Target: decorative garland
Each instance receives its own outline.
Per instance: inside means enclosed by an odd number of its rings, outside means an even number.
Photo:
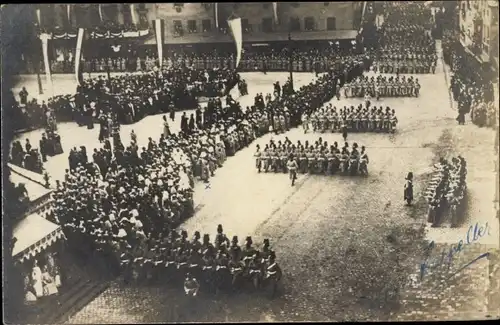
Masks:
[[[126,31],[116,32],[112,32],[108,31],[103,33],[101,32],[94,32],[96,31],[90,33],[90,38],[101,39],[124,38],[129,38],[142,37],[148,35],[150,32],[148,28],[143,30],[136,31],[132,31],[124,32]],[[77,34],[69,33],[56,34],[55,33],[48,34],[48,39],[54,39],[52,40],[61,39],[72,39],[77,37]]]

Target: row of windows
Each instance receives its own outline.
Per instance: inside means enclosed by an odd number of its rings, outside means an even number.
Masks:
[[[212,23],[210,19],[203,19],[201,26],[201,30],[198,29],[198,22],[195,20],[187,20],[187,31],[191,33],[200,32],[210,32],[212,29]],[[314,17],[304,17],[304,26],[303,30],[307,31],[311,31],[316,30],[316,22]],[[272,32],[274,28],[273,25],[273,18],[263,18],[262,20],[261,27],[263,32]],[[289,26],[292,31],[301,31],[300,18],[290,18]],[[327,30],[331,31],[336,29],[336,17],[327,17]],[[251,31],[252,27],[249,23],[248,19],[242,19],[242,29],[245,31]],[[174,30],[181,30],[183,27],[181,20],[173,20]]]

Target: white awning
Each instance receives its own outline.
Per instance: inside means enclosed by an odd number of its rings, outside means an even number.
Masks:
[[[33,202],[42,197],[52,192],[52,189],[44,187],[43,185],[45,182],[42,175],[36,173],[9,163],[8,166],[10,170],[10,181],[16,185],[24,184],[27,191],[30,202]]]
[[[13,235],[17,240],[14,245],[12,256],[19,258],[22,261],[30,259],[46,249],[58,240],[64,237],[64,235],[60,226],[45,219],[38,213],[34,213],[21,220],[14,228]]]

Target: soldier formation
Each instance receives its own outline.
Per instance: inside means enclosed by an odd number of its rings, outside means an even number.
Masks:
[[[466,177],[467,173],[466,162],[462,156],[452,158],[450,162],[443,158],[440,159],[439,163],[434,166],[434,170],[432,178],[426,193],[426,197],[429,205],[429,212],[428,221],[433,223],[434,227],[443,221],[449,215],[452,227],[457,225],[461,220],[458,220],[459,212],[464,206],[466,195]]]
[[[360,104],[356,108],[353,106],[341,108],[337,111],[336,107],[331,104],[313,113],[309,116],[304,115],[303,122],[304,131],[307,132],[310,123],[313,132],[341,132],[345,134],[347,132],[394,132],[398,121],[396,115],[395,110],[388,107],[384,110],[382,106],[378,107],[367,107]]]
[[[431,9],[424,6],[423,2],[386,2],[384,5],[384,20],[382,25],[379,30],[380,38],[380,48],[377,54],[376,63],[378,72],[399,74],[410,73],[435,73],[437,58],[434,40],[430,33],[433,25]]]
[[[407,78],[404,76],[388,77],[380,75],[376,77],[361,76],[345,86],[344,89],[344,94],[346,98],[349,97],[365,98],[367,100],[374,98],[378,99],[382,97],[419,97],[420,85],[418,78],[414,78],[411,76]]]
[[[187,231],[183,230],[179,233],[174,231],[162,238],[152,239],[140,246],[135,250],[128,250],[120,254],[120,265],[123,270],[125,281],[153,281],[161,279],[175,285],[179,283],[182,278],[187,277],[185,284],[194,280],[199,281],[204,285],[200,286],[208,291],[245,288],[236,280],[253,280],[257,277],[260,285],[271,279],[278,281],[281,276],[281,270],[276,262],[276,254],[270,247],[269,239],[264,239],[262,247],[259,249],[253,245],[253,241],[250,236],[246,237],[245,244],[240,247],[238,236],[233,236],[231,240],[223,233],[223,226],[219,224],[213,244],[208,233],[201,238],[200,232],[194,231],[193,239],[189,240]]]
[[[297,171],[303,174],[307,173],[314,174],[333,175],[339,171],[344,174],[367,174],[367,167],[369,160],[364,145],[359,152],[357,143],[353,143],[352,148],[349,150],[349,145],[346,141],[343,147],[339,149],[337,141],[330,145],[320,137],[311,146],[307,140],[302,144],[300,140],[294,145],[287,137],[283,142],[279,139],[276,143],[273,139],[268,143],[262,151],[258,144],[254,155],[258,172],[288,173],[287,165],[289,160],[292,159],[296,161],[298,167]]]

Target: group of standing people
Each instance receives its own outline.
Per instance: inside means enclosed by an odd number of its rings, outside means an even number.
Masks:
[[[46,152],[42,155],[38,149],[33,147],[28,138],[26,140],[24,148],[19,140],[13,142],[11,150],[10,162],[18,166],[37,173],[43,173],[43,162],[46,161]],[[45,145],[43,142],[44,138],[43,136],[41,141],[40,139],[40,149],[45,151]]]
[[[439,225],[446,217],[450,217],[451,225],[454,227],[460,223],[466,196],[466,179],[467,171],[465,158],[458,156],[452,158],[450,162],[443,158],[434,166],[434,172],[427,190],[426,195],[429,205],[428,221],[433,223],[433,226]]]

